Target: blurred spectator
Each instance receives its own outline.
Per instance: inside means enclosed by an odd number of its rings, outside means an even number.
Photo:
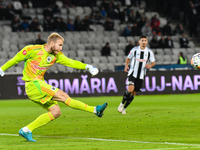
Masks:
[[[80,31],[81,29],[81,23],[80,16],[76,16],[76,18],[74,22],[74,30],[76,31]]]
[[[25,4],[23,5],[22,14],[22,19],[26,19],[31,20],[31,17],[27,14],[29,14],[29,12],[27,4]]]
[[[16,16],[15,16],[13,21],[12,19],[11,25],[13,33],[14,32],[19,32],[21,28],[21,26],[19,18]]]
[[[106,18],[107,16],[107,14],[104,7],[102,7],[100,11],[100,13],[102,17],[102,18]]]
[[[163,27],[162,32],[163,35],[172,35],[172,29],[170,25],[170,24],[169,20],[166,25]]]
[[[110,18],[108,16],[106,23],[105,21],[104,27],[106,31],[110,31],[114,30],[114,23],[110,21]]]
[[[38,34],[38,38],[35,40],[35,44],[42,44],[42,45],[46,43],[41,37],[41,34]]]
[[[61,17],[60,22],[60,28],[62,32],[65,32],[67,29],[67,25],[63,17],[62,19]],[[74,31],[74,27],[73,25],[73,29]],[[72,22],[72,21],[71,20],[71,22]]]
[[[158,48],[158,43],[157,36],[154,35],[150,41],[150,42],[149,45],[150,43],[150,48]]]
[[[142,31],[141,29],[142,35],[151,36],[152,34],[152,30],[149,23],[150,22],[146,22],[146,25],[142,27]]]
[[[125,8],[120,14],[120,18],[121,24],[126,23],[129,21],[129,17]]]
[[[133,46],[139,46],[139,42],[137,41],[135,41],[135,45]]]
[[[101,17],[99,12],[96,12],[94,16],[94,20],[95,24],[102,24],[100,21],[102,17]]]
[[[51,19],[53,17],[53,13],[50,7],[48,5],[43,11],[43,13],[44,17],[49,16]]]
[[[40,25],[37,18],[34,18],[30,25],[30,30],[33,31],[40,31]]]
[[[3,8],[7,8],[8,5],[12,4],[12,0],[2,0],[4,1],[0,2],[3,6]]]
[[[67,31],[74,31],[74,26],[71,19],[69,19],[67,25]]]
[[[181,48],[188,48],[189,46],[188,47],[189,41],[185,36],[185,32],[184,34],[183,32],[179,39],[180,47]]]
[[[137,15],[134,10],[134,9],[130,12],[129,17],[129,22],[133,23],[137,23],[138,16]]]
[[[158,48],[165,48],[165,36],[161,36],[160,40],[158,42]]]
[[[128,55],[130,51],[134,46],[132,43],[132,41],[129,41],[129,43],[125,48],[125,55],[127,56]]]
[[[22,25],[22,31],[26,31],[25,32],[29,31],[29,25],[30,25],[27,19],[23,19],[25,20],[23,21],[21,27]]]
[[[142,28],[146,23],[147,22],[145,17],[143,17],[139,20],[138,25],[138,26],[141,30]]]
[[[138,10],[137,11],[139,15],[140,18],[145,17],[145,12],[144,8],[140,5]]]
[[[158,19],[156,13],[151,19],[151,25],[152,29],[154,27],[159,27],[160,25],[160,20]]]
[[[184,32],[183,25],[181,24],[179,24],[175,27],[174,34],[179,34],[180,35]]]
[[[177,64],[187,64],[187,57],[186,59],[181,51],[179,54],[179,58]]]
[[[192,38],[193,35],[197,37],[197,33],[198,19],[198,11],[196,7],[192,2],[191,0],[190,2],[190,6],[189,13],[188,18],[189,16],[188,20],[189,18],[189,25],[190,35]]]
[[[161,35],[161,30],[159,26],[158,27],[156,22],[153,23],[156,24],[152,26],[152,33],[155,35]]]
[[[132,27],[129,26],[125,27],[125,28],[122,35],[126,37],[129,36],[133,35],[132,34],[131,28]]]
[[[103,7],[104,9],[107,13],[108,7],[108,2],[107,4],[106,0],[103,0],[101,4],[100,3],[100,7],[101,11]]]
[[[55,4],[53,7],[52,12],[54,14],[59,14],[61,12],[58,6],[58,5]]]
[[[52,23],[49,16],[46,16],[44,20],[43,21],[43,27],[44,31],[52,31]]]
[[[112,3],[109,3],[108,8],[109,9],[105,12],[107,12],[107,16],[112,19],[114,19],[114,15],[115,15],[114,11],[114,7]]]
[[[0,4],[0,20],[5,20],[6,18],[6,12],[7,14],[5,7],[4,9],[2,4]]]
[[[90,18],[86,15],[84,20],[82,21],[83,23],[83,30],[86,31],[92,31],[92,29],[88,26],[93,23],[92,22],[92,21],[88,19]]]
[[[173,40],[172,41],[171,36],[167,36],[167,38],[165,40],[165,48],[173,48],[174,47]]]
[[[56,17],[53,22],[53,30],[57,32],[61,32],[60,23],[60,18],[58,17]]]
[[[141,29],[138,27],[137,23],[134,23],[131,29],[131,35],[134,36],[140,36],[141,34]]]
[[[20,15],[21,17],[23,7],[21,2],[19,1],[21,0],[14,0],[13,2],[13,6],[15,13]]]
[[[9,4],[6,9],[6,18],[7,20],[11,20],[15,18],[14,17],[15,13],[12,5],[10,4]]]
[[[107,42],[103,48],[102,47],[101,54],[103,56],[110,56],[111,52],[111,49],[108,42]]]
[[[118,3],[114,10],[114,18],[116,19],[120,19],[121,7],[120,3],[119,5]]]

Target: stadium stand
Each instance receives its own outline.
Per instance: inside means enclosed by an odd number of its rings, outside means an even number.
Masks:
[[[49,5],[50,9],[48,13],[51,19],[51,23],[48,31],[44,31],[44,12],[47,6],[39,6],[34,1],[30,1],[31,5],[28,6],[27,10],[28,14],[26,14],[32,18],[27,21],[31,24],[32,20],[37,16],[39,23],[38,31],[34,31],[30,28],[28,32],[20,30],[17,32],[13,32],[12,23],[12,19],[0,15],[0,45],[0,64],[4,64],[6,60],[11,58],[21,49],[26,45],[33,44],[38,35],[41,33],[42,39],[46,39],[49,34],[55,31],[62,35],[66,39],[63,48],[63,53],[70,58],[85,62],[85,63],[98,64],[100,71],[115,71],[115,66],[124,66],[125,56],[124,50],[126,46],[131,40],[133,44],[139,40],[139,36],[133,36],[131,31],[130,36],[123,36],[124,29],[128,26],[133,26],[133,22],[129,20],[124,22],[122,16],[124,15],[118,15],[114,13],[107,13],[107,17],[103,17],[100,10],[102,1],[97,0],[95,5],[85,4],[84,6],[78,1],[75,6],[73,1],[70,5],[66,5],[64,1],[51,1]],[[180,33],[174,33],[177,24],[171,18],[171,37],[174,47],[170,49],[168,48],[152,48],[156,58],[156,64],[176,64],[178,59],[179,52],[183,52],[189,60],[193,54],[200,51],[200,47],[195,46],[195,41],[189,41],[188,48],[180,48],[179,39]],[[141,23],[142,17],[146,17],[143,27],[146,22],[151,23],[153,17],[156,14],[160,23],[159,27],[162,29],[170,19],[166,19],[165,15],[154,10],[152,11],[148,7],[145,0],[139,2],[141,4],[146,12],[144,16],[140,16],[136,19],[139,27]],[[72,31],[67,30],[67,28],[55,30],[55,25],[53,22],[56,17],[63,18],[66,24],[70,18],[73,22],[74,30]],[[119,4],[121,7],[120,11],[127,10],[133,10],[139,14],[139,5],[133,5],[129,7],[123,5],[122,1],[116,0],[114,5]],[[65,69],[59,65],[54,66],[47,73],[70,72],[76,72],[76,69],[71,69],[69,68]],[[101,56],[101,50],[107,41],[110,43],[111,51],[111,57],[105,57]],[[114,30],[110,31],[105,31],[104,24],[108,17],[109,17],[114,24]],[[8,70],[8,72],[21,72],[22,66],[18,65],[12,69]],[[17,14],[16,14],[22,24],[23,21],[23,17]],[[152,32],[153,35],[156,35],[158,40],[161,38],[162,33],[159,35]],[[75,25],[75,20],[78,15],[81,19]],[[89,18],[89,20],[85,19],[86,14]],[[96,16],[97,12],[101,14],[100,16]],[[106,1],[108,5],[112,1]],[[152,36],[148,36],[149,40],[153,37]],[[56,11],[56,4],[59,9]],[[187,32],[187,28],[184,28],[185,32]],[[20,26],[17,28],[21,28],[21,24]]]

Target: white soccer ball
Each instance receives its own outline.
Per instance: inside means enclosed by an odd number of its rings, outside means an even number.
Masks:
[[[200,53],[197,53],[193,55],[191,61],[191,65],[196,69],[200,69]]]

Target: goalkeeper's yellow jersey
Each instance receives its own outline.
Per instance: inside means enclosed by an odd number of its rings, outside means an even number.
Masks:
[[[71,59],[67,57],[61,52],[60,52],[56,55],[53,53],[49,53],[44,49],[44,45],[30,45],[25,47],[20,51],[11,59],[2,66],[1,69],[4,71],[13,66],[17,64],[22,61],[24,61],[23,78],[21,79],[25,81],[40,80],[44,80],[44,75],[48,68],[52,66],[54,63],[58,63],[72,68],[81,69],[85,69],[86,65],[87,64],[82,63],[82,62]]]

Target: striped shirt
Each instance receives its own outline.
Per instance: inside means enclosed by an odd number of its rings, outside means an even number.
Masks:
[[[129,59],[131,59],[130,68],[128,74],[129,77],[133,72],[133,77],[137,78],[138,79],[144,79],[144,77],[146,74],[146,69],[145,67],[146,63],[151,62],[151,63],[155,61],[155,58],[153,53],[152,50],[146,47],[144,50],[140,49],[140,46],[135,46],[137,47],[133,47],[127,57]]]

